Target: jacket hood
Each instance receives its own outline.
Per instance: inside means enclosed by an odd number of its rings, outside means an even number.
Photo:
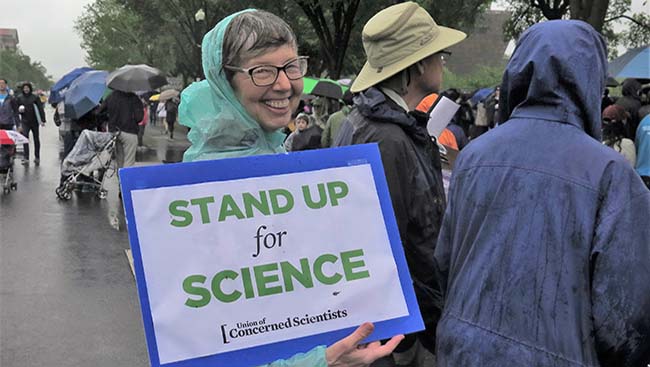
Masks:
[[[635,79],[630,78],[623,80],[622,89],[622,95],[628,97],[637,98],[635,99],[640,99],[639,94],[640,89],[641,90],[642,86],[640,82]]]
[[[33,85],[31,83],[27,82],[26,82],[21,85],[21,92],[24,94],[23,90],[25,86],[28,86],[30,90],[30,95],[33,91]]]
[[[193,83],[183,91],[179,108],[179,119],[180,123],[191,128],[188,137],[192,145],[184,154],[184,161],[191,161],[279,153],[284,152],[283,143],[285,135],[279,131],[268,132],[262,129],[259,123],[251,117],[237,98],[222,68],[223,45],[225,33],[232,19],[245,12],[256,10],[248,9],[233,14],[223,19],[210,31],[204,37],[202,43],[202,64],[206,80]]]
[[[502,121],[517,118],[529,118],[553,121],[572,125],[578,127],[597,140],[601,140],[601,98],[605,85],[607,66],[605,41],[590,25],[582,21],[568,20],[556,20],[537,24],[531,27],[521,36],[503,77],[500,100]]]

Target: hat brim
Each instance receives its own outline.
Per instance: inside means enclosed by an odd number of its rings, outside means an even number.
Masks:
[[[387,79],[421,60],[461,41],[467,37],[466,33],[447,27],[439,26],[440,34],[428,44],[422,47],[421,49],[399,61],[379,69],[372,67],[367,61],[350,88],[351,92],[357,93],[367,89]]]

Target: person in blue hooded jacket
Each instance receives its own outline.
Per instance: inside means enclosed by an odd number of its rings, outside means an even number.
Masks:
[[[650,193],[624,157],[601,143],[601,93],[604,88],[607,68],[605,41],[589,24],[579,21],[557,20],[534,25],[522,35],[503,77],[500,102],[505,122],[468,145],[456,160],[445,215],[435,254],[438,270],[443,281],[444,307],[437,331],[437,366],[572,366],[647,366],[650,349]]]
[[[202,42],[202,62],[206,80],[192,84],[183,91],[179,111],[179,122],[191,128],[188,138],[193,145],[184,153],[184,161],[192,161],[280,153],[284,153],[283,143],[285,135],[279,131],[288,125],[299,103],[303,88],[302,78],[307,73],[307,58],[298,56],[296,37],[286,22],[271,13],[250,9],[227,16],[206,34]],[[328,347],[316,346],[311,350],[294,356],[287,360],[280,360],[270,363],[269,367],[363,367],[391,353],[404,337],[399,334],[382,346],[379,341],[365,345],[359,344],[372,333],[374,326],[370,323],[364,323],[350,335]]]

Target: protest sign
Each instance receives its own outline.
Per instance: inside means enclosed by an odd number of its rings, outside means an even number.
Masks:
[[[370,321],[377,325],[372,340],[422,330],[423,326],[403,253],[377,146],[370,145],[285,154],[122,169],[120,175],[138,289],[152,366],[254,366],[307,351],[318,345],[329,345],[347,335],[363,322]]]

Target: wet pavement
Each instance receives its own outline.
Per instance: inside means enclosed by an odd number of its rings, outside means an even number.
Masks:
[[[27,168],[21,165],[19,153],[14,167],[18,190],[0,197],[0,367],[58,366],[121,366],[136,367],[149,365],[135,282],[125,252],[129,247],[121,203],[117,196],[117,176],[107,178],[108,197],[103,200],[90,193],[75,192],[70,202],[58,200],[54,192],[59,182],[59,153],[62,147],[57,128],[51,123],[53,110],[48,110],[48,126],[41,129],[41,163],[37,167],[32,160]],[[156,126],[147,126],[144,143],[150,149],[138,149],[137,165],[179,161],[188,145],[184,127],[177,128],[176,139],[171,142]]]

